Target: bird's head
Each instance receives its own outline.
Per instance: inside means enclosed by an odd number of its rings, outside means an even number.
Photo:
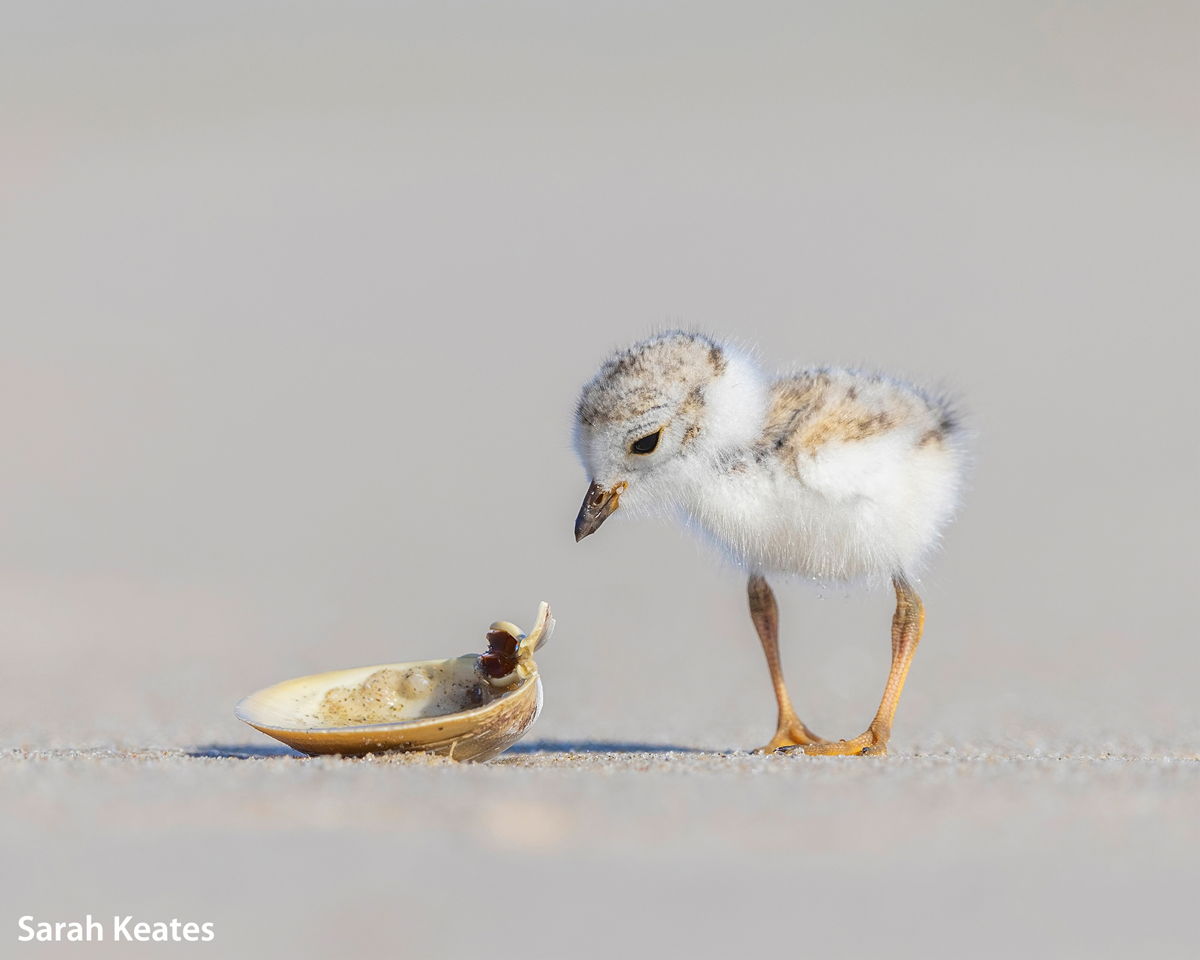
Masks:
[[[575,445],[591,482],[575,523],[576,541],[593,533],[621,505],[648,510],[677,504],[684,490],[718,459],[748,445],[760,434],[767,407],[767,382],[747,355],[713,339],[693,333],[669,332],[647,339],[611,356],[582,391],[575,416]]]

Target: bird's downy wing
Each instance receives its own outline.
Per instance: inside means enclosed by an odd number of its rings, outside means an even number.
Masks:
[[[882,376],[835,369],[820,369],[777,381],[772,387],[772,405],[763,434],[764,451],[778,460],[785,471],[809,488],[838,503],[863,498],[875,500],[904,485],[905,481],[929,454],[936,455],[953,426],[943,405],[910,385]]]

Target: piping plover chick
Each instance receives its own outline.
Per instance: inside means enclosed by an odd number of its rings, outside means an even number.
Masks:
[[[778,727],[762,753],[795,746],[811,754],[885,755],[895,709],[923,627],[924,607],[912,585],[920,565],[955,509],[964,472],[964,434],[948,403],[894,378],[826,367],[772,380],[740,349],[695,333],[671,332],[649,338],[611,356],[583,390],[576,409],[575,444],[591,482],[575,524],[576,541],[593,534],[618,507],[636,512],[672,511],[703,532],[749,573],[749,610],[764,649],[778,704]],[[825,581],[891,581],[898,601],[892,624],[892,665],[881,704],[867,731],[854,739],[829,742],[815,735],[797,716],[786,691],[779,658],[777,605],[766,577],[770,573],[796,574]]]

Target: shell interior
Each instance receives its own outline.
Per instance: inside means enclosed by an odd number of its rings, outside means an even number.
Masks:
[[[448,660],[399,663],[337,671],[292,680],[260,692],[239,704],[238,715],[264,725],[311,730],[400,723],[461,712],[485,705],[504,693],[496,691],[478,675],[475,654]]]

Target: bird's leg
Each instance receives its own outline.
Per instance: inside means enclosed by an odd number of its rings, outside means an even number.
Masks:
[[[921,599],[909,584],[900,576],[893,579],[897,598],[897,605],[892,624],[892,662],[886,688],[877,713],[866,732],[852,740],[803,746],[804,753],[816,755],[853,755],[886,756],[893,718],[912,659],[921,637],[924,620],[924,609]]]
[[[763,576],[753,575],[749,578],[748,591],[751,616],[763,646],[778,704],[778,723],[776,732],[770,743],[754,752],[759,753],[771,753],[782,747],[800,745],[804,746],[825,743],[823,739],[812,733],[798,717],[790,701],[784,682],[778,647],[778,609],[772,590]]]

